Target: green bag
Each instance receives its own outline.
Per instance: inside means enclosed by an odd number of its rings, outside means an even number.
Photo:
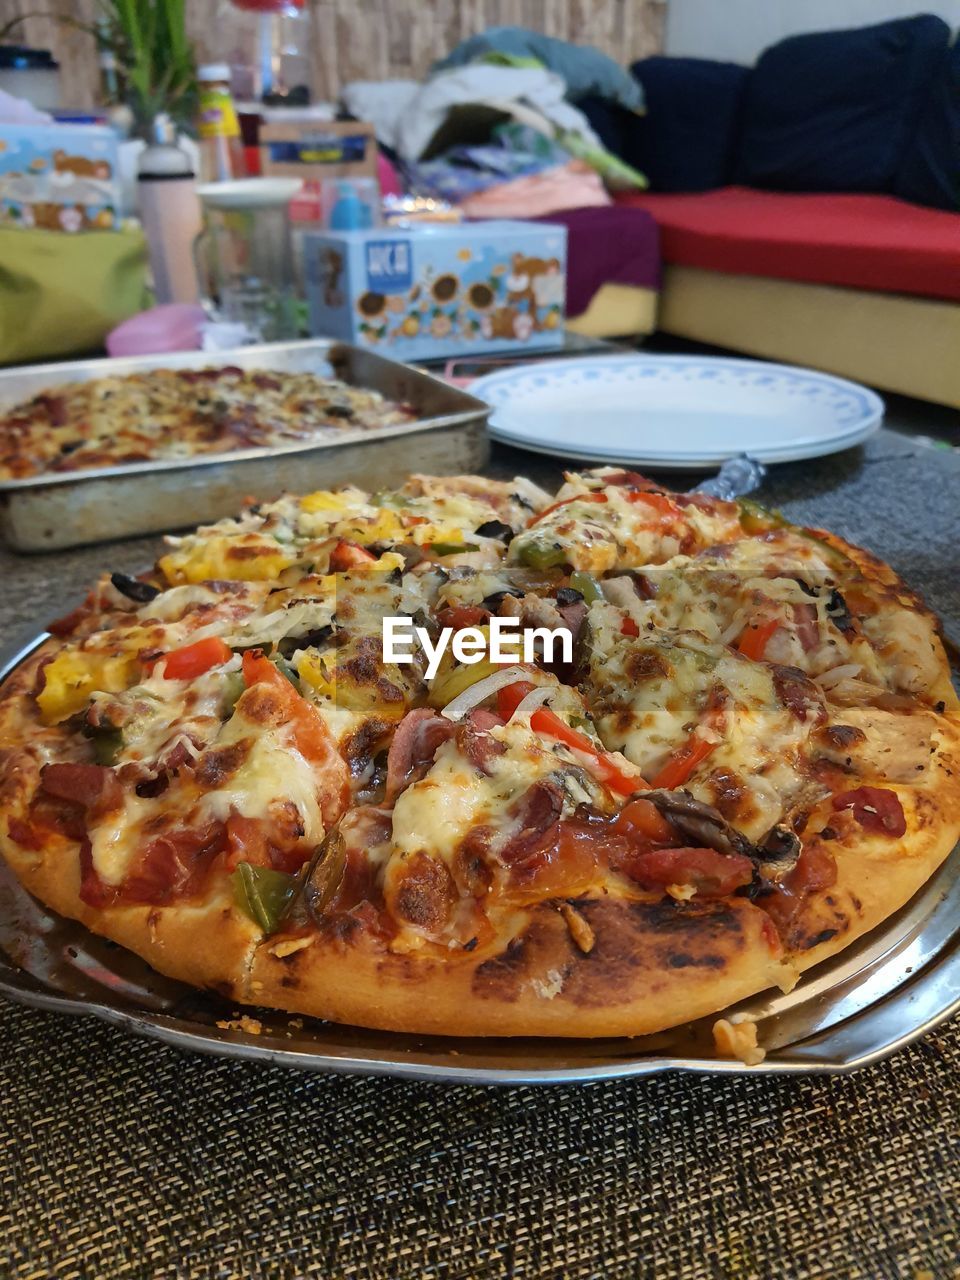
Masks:
[[[139,227],[71,234],[47,230],[0,227],[0,364],[20,363],[100,352],[106,336],[118,323],[148,306],[146,241]]]

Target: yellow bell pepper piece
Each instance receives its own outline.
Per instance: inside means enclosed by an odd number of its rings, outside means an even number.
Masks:
[[[439,711],[461,693],[486,677],[502,668],[488,659],[481,659],[478,663],[459,665],[434,679],[428,697],[428,705]]]
[[[159,566],[169,582],[175,585],[193,584],[214,580],[273,581],[296,561],[294,557],[277,544],[255,537],[251,539],[218,537],[199,541],[192,546],[178,548],[160,559]]]
[[[405,538],[405,531],[397,513],[381,510],[373,518],[348,517],[337,522],[333,529],[337,536],[365,545],[375,542],[393,541]]]
[[[401,719],[407,710],[406,699],[386,701],[375,686],[357,683],[348,676],[338,679],[334,670],[328,670],[318,655],[309,651],[301,656],[297,669],[299,677],[319,694],[331,700],[336,706],[345,710],[374,715],[385,720]],[[391,665],[383,668],[382,675],[399,688],[404,687],[396,667]]]
[[[314,513],[322,511],[343,511],[355,504],[356,499],[330,491],[319,490],[304,496],[299,503],[302,511],[309,513]]]
[[[335,681],[332,671],[328,675],[326,666],[316,653],[307,650],[300,658],[297,670],[301,680],[305,680],[312,688],[322,695],[328,697],[332,700],[335,698]]]
[[[108,655],[78,650],[65,650],[44,668],[44,687],[36,699],[45,724],[55,724],[85,709],[94,692],[119,692],[125,690],[137,679],[139,672],[139,661],[131,655]]]

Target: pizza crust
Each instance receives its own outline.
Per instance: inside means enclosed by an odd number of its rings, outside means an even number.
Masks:
[[[573,905],[591,927],[596,942],[588,954],[577,947],[557,902],[544,902],[525,914],[512,940],[483,952],[395,954],[360,931],[331,930],[314,938],[310,945],[281,958],[284,938],[272,938],[258,948],[250,974],[249,1002],[382,1030],[465,1036],[607,1037],[643,1035],[708,1014],[775,984],[791,987],[795,979],[764,913],[744,899],[695,908],[668,900],[655,903],[608,898],[577,900]]]

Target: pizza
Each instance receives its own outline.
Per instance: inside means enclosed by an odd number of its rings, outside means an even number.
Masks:
[[[960,710],[934,616],[885,563],[828,532],[798,527],[753,504],[669,492],[634,472],[604,468],[569,475],[554,496],[525,481],[413,476],[395,490],[368,493],[352,487],[281,498],[182,537],[171,537],[154,569],[136,578],[109,573],[0,688],[0,846],[15,875],[44,904],[141,955],[158,970],[241,1003],[378,1029],[466,1036],[634,1037],[714,1014],[765,988],[790,989],[805,969],[842,949],[903,906],[945,858],[960,835]],[[404,662],[386,660],[386,618],[409,620],[414,638]],[[505,626],[524,639],[523,652],[504,658],[491,640]],[[724,1043],[750,1040],[736,1022],[722,1021]]]
[[[263,370],[229,366],[184,370],[160,369],[126,375],[107,376],[50,389],[0,414],[0,481],[146,461],[175,460],[206,454],[298,443],[335,436],[346,428],[373,429],[414,421],[417,415],[411,407],[391,401],[376,391],[354,387],[340,380],[310,372]]]

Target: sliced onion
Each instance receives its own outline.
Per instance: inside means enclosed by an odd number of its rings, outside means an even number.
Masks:
[[[509,719],[508,723],[528,721],[535,710],[545,703],[553,694],[555,690],[549,686],[537,686],[525,695]]]
[[[823,688],[829,688],[845,679],[858,677],[862,671],[861,663],[849,663],[835,667],[813,678]]]
[[[522,667],[514,665],[495,672],[464,690],[442,709],[441,715],[452,721],[460,721],[470,711],[503,688],[519,681],[529,680],[531,673]]]
[[[728,625],[719,636],[719,643],[726,645],[731,644],[736,637],[741,633],[745,625],[745,611],[741,609],[737,611]]]

